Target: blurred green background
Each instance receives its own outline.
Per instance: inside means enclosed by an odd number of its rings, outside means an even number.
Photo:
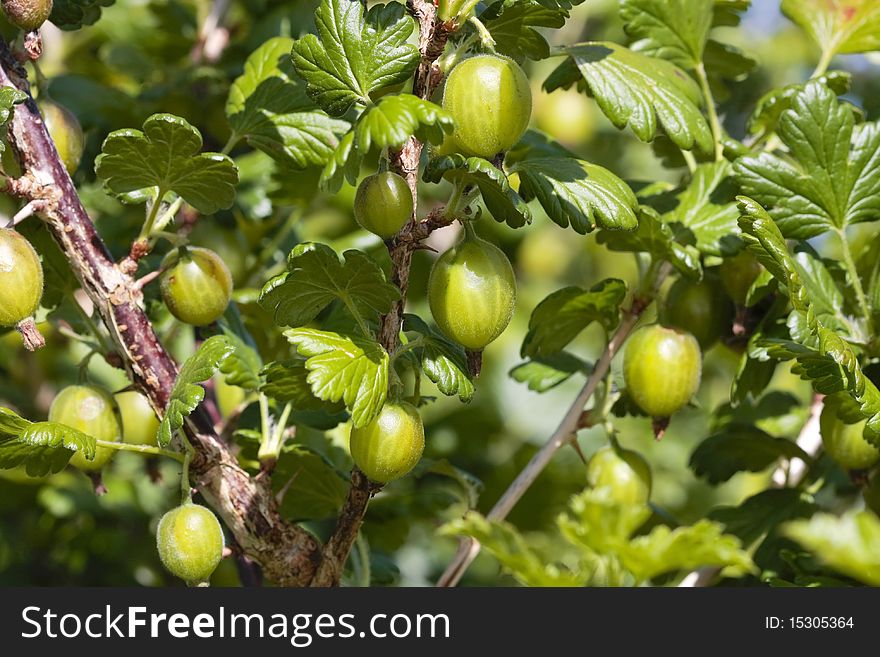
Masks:
[[[241,73],[245,57],[272,35],[297,36],[311,29],[315,1],[239,0],[227,18],[230,42],[217,62],[194,61],[191,54],[209,1],[126,0],[104,9],[101,21],[76,33],[61,33],[47,26],[42,67],[49,95],[75,112],[87,133],[86,155],[75,177],[89,211],[116,256],[123,255],[143,220],[142,206],[124,206],[105,195],[95,180],[93,162],[107,133],[117,128],[138,127],[156,111],[177,113],[201,129],[207,150],[221,150],[230,134],[223,111],[230,83]],[[519,361],[519,349],[532,310],[546,295],[566,285],[590,286],[609,275],[632,282],[637,271],[631,255],[609,253],[590,236],[583,237],[550,222],[535,206],[535,223],[517,232],[484,216],[477,232],[501,246],[512,260],[520,283],[516,317],[502,337],[487,349],[475,399],[469,406],[443,396],[423,410],[428,440],[426,457],[446,460],[481,482],[478,510],[487,511],[553,429],[583,382],[576,378],[540,396],[507,376]],[[17,471],[0,471],[0,585],[182,585],[160,568],[153,537],[159,516],[177,502],[177,467],[173,462],[145,463],[141,457],[120,453],[104,476],[109,493],[97,498],[87,477],[72,470],[38,480]],[[244,318],[267,359],[285,355],[289,346],[253,302],[262,283],[283,268],[283,255],[298,241],[317,240],[337,248],[364,248],[387,267],[387,253],[377,239],[359,230],[351,214],[352,187],[332,197],[317,192],[317,172],[281,171],[271,160],[240,145],[233,153],[243,179],[234,209],[199,221],[195,240],[220,250],[237,273],[237,297]],[[641,452],[653,466],[655,486],[652,500],[660,511],[681,522],[693,522],[718,503],[735,503],[765,485],[769,473],[738,475],[717,489],[697,480],[686,465],[694,446],[707,436],[710,412],[726,400],[739,355],[718,345],[707,354],[703,382],[696,405],[676,416],[662,442],[654,442],[648,418],[626,418],[615,422],[621,444]],[[430,474],[395,482],[373,501],[364,524],[375,584],[428,585],[439,575],[455,550],[455,540],[435,536],[436,527],[466,510],[466,494],[455,479]],[[683,169],[665,169],[651,147],[614,128],[588,98],[573,91],[544,94],[540,84],[559,60],[528,64],[534,95],[533,124],[585,159],[605,166],[630,182],[679,179]],[[725,29],[725,38],[759,60],[759,69],[722,99],[721,111],[731,135],[742,136],[746,117],[759,96],[770,88],[806,79],[817,57],[804,35],[779,14],[776,2],[758,0],[740,28]],[[14,332],[0,337],[0,405],[11,406],[30,419],[44,419],[58,388],[78,381],[84,348],[47,328],[48,347],[35,355],[24,353]],[[561,452],[511,513],[510,520],[535,541],[585,482],[583,465],[573,448]],[[567,27],[547,35],[553,46],[597,39],[625,41],[614,0],[592,0],[578,7]],[[840,63],[854,74],[853,100],[872,120],[880,115],[880,79],[868,74],[865,59],[851,56]],[[163,338],[178,358],[186,358],[196,340],[192,330],[172,322],[149,287],[148,305]],[[803,403],[775,427],[781,435],[795,435],[805,417],[810,388],[780,368],[773,386],[792,392]],[[433,255],[416,253],[408,303],[410,311],[429,317],[423,293]],[[511,585],[492,558],[482,554],[465,577],[464,585]],[[94,357],[88,365],[88,377],[116,391],[128,384],[121,373]],[[345,426],[323,434],[302,430],[296,440],[315,443],[329,441],[344,468]],[[579,337],[572,350],[587,359],[596,358],[604,338],[594,326]],[[608,440],[603,428],[581,432],[578,442],[587,456]],[[225,560],[213,579],[215,585],[238,585],[234,562]],[[456,226],[433,234],[429,244],[442,251],[456,240]],[[424,185],[423,212],[448,195],[444,188]],[[332,528],[333,518],[310,518],[307,525],[320,535]],[[325,494],[332,504],[346,489],[340,479]],[[218,246],[219,227],[239,234]],[[147,468],[158,469],[162,482],[152,484]],[[4,198],[0,212],[12,214],[16,206]],[[255,415],[251,408],[241,416],[245,428]]]

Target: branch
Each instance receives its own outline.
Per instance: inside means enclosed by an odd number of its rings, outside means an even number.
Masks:
[[[392,281],[401,291],[400,299],[388,314],[382,317],[378,340],[390,354],[398,347],[402,315],[407,294],[412,254],[432,231],[448,222],[440,212],[432,212],[422,221],[417,220],[419,165],[424,144],[412,136],[401,149],[390,154],[390,168],[406,180],[413,196],[413,215],[409,223],[387,244],[392,263]],[[322,550],[322,560],[312,584],[318,586],[338,585],[345,563],[357,537],[371,496],[381,488],[369,481],[356,467],[351,474],[351,487],[333,534]],[[435,4],[427,0],[408,0],[407,9],[419,23],[419,47],[421,59],[413,80],[413,94],[423,99],[430,99],[443,77],[436,61],[443,52],[453,27],[439,20]]]
[[[9,128],[10,141],[19,159],[28,188],[28,199],[41,201],[39,213],[67,258],[73,272],[99,312],[117,351],[111,357],[122,365],[133,382],[148,398],[156,411],[163,414],[177,375],[177,366],[160,343],[142,308],[142,296],[133,279],[115,264],[82,204],[41,118],[35,102],[29,96],[26,102],[16,106]],[[315,539],[306,530],[282,520],[268,481],[255,481],[239,465],[234,455],[219,440],[203,414],[195,413],[188,424],[189,439],[198,451],[192,463],[192,476],[202,494],[221,517],[243,550],[262,566],[269,578],[282,585],[303,585],[311,580],[320,559],[320,549]],[[16,87],[29,94],[26,75],[4,40],[0,39],[0,85]]]
[[[810,409],[810,415],[800,431],[796,444],[811,456],[817,455],[822,445],[819,420],[822,411],[824,395],[815,393]],[[801,458],[796,458],[791,461],[784,460],[777,466],[772,475],[771,479],[774,488],[797,487],[808,473],[808,465]],[[678,586],[686,588],[710,586],[722,570],[714,567],[707,567],[692,571],[682,579]]]
[[[497,521],[503,520],[547,466],[558,451],[575,440],[577,431],[582,425],[581,420],[583,409],[609,371],[612,360],[632,331],[641,315],[650,303],[655,293],[654,289],[646,296],[636,296],[617,329],[606,346],[592,373],[553,434],[519,474],[487,515],[487,519]],[[441,587],[452,587],[456,585],[479,553],[482,546],[474,539],[469,537],[461,540],[457,553],[437,583]],[[658,274],[657,286],[665,275],[665,269]]]

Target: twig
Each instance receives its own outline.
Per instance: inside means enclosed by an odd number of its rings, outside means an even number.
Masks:
[[[572,442],[581,423],[584,407],[608,372],[613,358],[625,342],[641,315],[653,297],[653,289],[648,297],[634,297],[632,304],[605,348],[591,375],[553,433],[543,447],[535,454],[487,515],[487,519],[499,521],[505,518],[561,448]],[[457,554],[436,584],[441,587],[451,587],[456,585],[480,551],[480,544],[475,539],[466,538],[461,541]],[[659,280],[666,275],[665,270],[658,274]]]
[[[192,62],[198,64],[204,60],[210,63],[216,63],[229,41],[229,32],[221,25],[231,5],[231,0],[214,0],[210,11],[200,29],[199,38],[190,55]]]
[[[390,168],[406,179],[413,197],[414,210],[410,222],[387,244],[393,267],[392,281],[401,291],[400,299],[388,314],[382,317],[378,340],[390,354],[398,347],[402,316],[407,293],[412,255],[422,240],[438,227],[451,222],[440,210],[434,210],[422,221],[417,220],[418,200],[417,187],[420,160],[424,144],[412,136],[400,150],[390,153]],[[338,585],[347,559],[356,539],[371,496],[380,488],[372,484],[356,467],[351,474],[351,487],[333,533],[322,552],[322,560],[312,584],[316,586]],[[423,99],[429,99],[442,78],[437,61],[444,49],[453,27],[438,19],[436,5],[428,0],[408,0],[407,9],[418,21],[420,30],[419,45],[421,60],[414,77],[413,94]]]
[[[177,376],[177,367],[158,339],[141,306],[141,294],[135,289],[133,279],[115,264],[86,211],[47,131],[34,101],[29,96],[26,102],[16,105],[9,129],[10,141],[24,172],[23,178],[32,181],[27,198],[47,200],[40,212],[82,286],[98,310],[129,377],[148,398],[156,411],[163,412]],[[188,434],[197,451],[192,464],[193,478],[206,500],[219,514],[245,552],[261,564],[268,577],[282,586],[304,585],[311,581],[320,558],[320,548],[314,537],[303,529],[282,519],[269,482],[253,480],[239,465],[234,455],[218,439],[206,417],[198,411],[188,420]],[[4,40],[0,39],[0,86],[12,86],[30,94],[26,74]]]
[[[823,405],[824,396],[818,393],[813,395],[813,401],[810,407],[810,415],[801,430],[796,442],[798,446],[811,456],[818,454],[822,444],[820,431],[819,420]],[[774,488],[795,487],[799,485],[808,472],[808,464],[798,457],[790,461],[784,459],[773,471],[771,479]],[[707,567],[694,570],[686,575],[678,585],[683,588],[698,587],[705,587],[711,585],[720,573],[721,569],[714,567]]]

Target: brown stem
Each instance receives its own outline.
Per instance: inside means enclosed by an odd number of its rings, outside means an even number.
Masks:
[[[389,154],[390,169],[405,178],[412,193],[414,210],[410,221],[387,245],[392,263],[392,281],[401,291],[400,299],[388,314],[382,317],[378,338],[380,343],[391,354],[398,346],[402,317],[408,290],[409,276],[413,253],[433,230],[450,222],[439,208],[432,212],[422,221],[417,220],[419,165],[424,144],[412,136],[402,148]],[[312,584],[320,586],[338,585],[346,560],[356,539],[371,496],[376,489],[359,470],[353,469],[351,477],[352,485],[333,534],[323,549],[323,559]],[[407,0],[407,9],[419,23],[419,47],[421,59],[413,80],[413,94],[423,99],[430,99],[442,79],[442,75],[437,62],[454,27],[438,19],[435,3],[426,0]]]
[[[160,413],[164,411],[177,375],[177,366],[160,343],[142,308],[142,297],[133,280],[116,265],[86,212],[49,136],[33,99],[29,97],[26,102],[16,106],[9,128],[10,140],[26,178],[32,181],[28,191],[29,198],[43,201],[40,212],[83,288],[97,308],[130,378]],[[254,481],[238,464],[236,459],[219,440],[202,413],[197,412],[188,421],[187,433],[197,452],[191,467],[191,475],[208,503],[217,511],[244,551],[261,565],[269,578],[281,585],[304,585],[310,582],[320,560],[320,549],[316,540],[305,530],[282,520],[268,481]],[[29,94],[26,75],[5,42],[0,39],[0,85],[16,87]]]

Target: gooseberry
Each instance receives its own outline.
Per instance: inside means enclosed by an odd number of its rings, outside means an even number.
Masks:
[[[596,451],[589,461],[587,468],[587,482],[593,488],[609,488],[612,499],[621,504],[646,504],[650,495],[652,479],[649,465],[641,455],[633,451],[617,447],[607,446]]]
[[[122,434],[120,421],[116,404],[112,396],[101,388],[91,385],[73,385],[62,390],[53,400],[48,417],[49,421],[65,425],[78,430],[96,439],[109,442],[119,442]],[[70,460],[70,464],[79,469],[86,471],[97,471],[104,467],[117,451],[111,448],[98,446],[93,460],[87,460],[81,452],[76,452]]]
[[[660,317],[661,321],[664,325],[678,327],[693,334],[703,351],[708,349],[732,326],[734,310],[730,302],[713,279],[705,278],[699,283],[692,282],[683,277],[675,282],[668,292]]]
[[[49,134],[68,173],[72,175],[78,168],[84,149],[84,137],[82,127],[75,115],[65,107],[51,100],[41,99],[38,104],[39,109]]]
[[[412,193],[405,179],[393,172],[388,171],[367,176],[358,187],[354,204],[354,214],[357,221],[363,228],[385,239],[393,237],[411,218],[413,211],[413,200]]]
[[[38,255],[28,240],[16,231],[9,229],[0,229],[0,326],[14,326],[32,317],[39,306],[43,293],[44,276],[42,266]]]
[[[161,561],[168,571],[191,585],[198,585],[207,582],[221,560],[224,544],[223,532],[219,522],[214,514],[205,507],[191,503],[187,503],[166,513],[160,520],[157,530],[157,547]]]
[[[724,259],[719,269],[719,273],[723,289],[738,306],[745,306],[748,292],[763,269],[761,265],[753,255],[746,250],[742,250],[735,256]]]
[[[0,5],[10,23],[27,33],[36,30],[50,17],[53,6],[53,0],[1,0]]]
[[[125,443],[137,445],[157,445],[157,434],[160,422],[155,412],[146,397],[137,391],[126,391],[115,394],[115,399],[119,408],[122,425],[122,438]]]
[[[162,296],[170,312],[180,321],[197,326],[204,326],[212,323],[221,317],[229,304],[233,287],[230,271],[219,256],[211,250],[199,247],[186,247],[170,253],[161,264],[166,269],[161,278],[161,290]]]
[[[421,458],[425,444],[424,428],[418,411],[412,404],[402,402],[387,402],[376,417],[366,425],[359,428],[352,428],[350,436],[350,452],[356,464],[373,482],[385,483],[401,478],[412,470]]]

